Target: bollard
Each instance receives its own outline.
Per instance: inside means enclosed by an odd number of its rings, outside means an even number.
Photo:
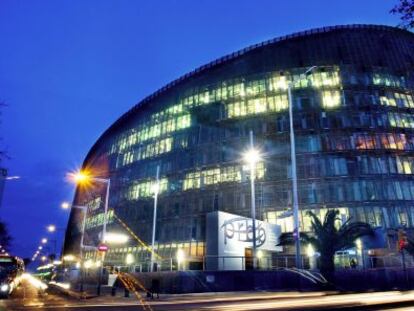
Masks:
[[[128,298],[130,293],[128,289],[126,288],[125,287],[124,296],[124,297]]]
[[[116,288],[114,285],[111,289],[111,296],[116,296]]]

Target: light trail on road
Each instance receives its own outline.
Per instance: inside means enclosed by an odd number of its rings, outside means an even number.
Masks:
[[[130,298],[103,296],[86,300],[73,300],[61,295],[51,293],[41,298],[36,294],[39,290],[25,279],[24,283],[26,287],[25,291],[32,293],[23,300],[16,297],[7,301],[0,301],[0,310],[2,306],[7,310],[28,311],[54,310],[59,311],[69,310],[114,311],[126,311],[151,309],[155,311],[202,310],[206,311],[223,310],[241,311],[248,310],[327,310],[345,308],[342,310],[393,310],[397,311],[414,309],[414,291],[401,292],[395,291],[364,293],[342,294],[334,292],[289,292],[285,293],[267,292],[207,293],[175,295],[163,295],[160,300],[144,300],[140,302]]]

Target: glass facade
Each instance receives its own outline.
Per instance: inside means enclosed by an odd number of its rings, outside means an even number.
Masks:
[[[324,28],[280,38],[240,51],[204,66],[165,87],[144,100],[119,119],[100,138],[88,154],[83,166],[103,177],[111,179],[109,205],[111,212],[108,230],[121,229],[117,216],[134,232],[141,242],[133,241],[128,246],[111,249],[106,258],[107,262],[122,263],[127,253],[132,253],[137,263],[148,259],[149,253],[145,244],[151,241],[153,209],[153,190],[157,166],[161,166],[156,239],[158,254],[164,258],[174,257],[174,250],[183,249],[195,261],[204,255],[206,213],[219,210],[245,216],[250,216],[250,196],[249,175],[242,160],[243,152],[249,147],[248,134],[253,131],[256,145],[264,156],[257,165],[256,188],[256,213],[260,219],[281,225],[284,231],[292,231],[292,219],[284,215],[292,208],[288,100],[287,87],[291,83],[297,158],[302,231],[310,229],[310,222],[305,212],[311,210],[323,216],[328,208],[338,208],[343,216],[388,228],[402,226],[414,227],[414,35],[410,32],[386,26],[356,25]],[[86,239],[96,240],[101,227],[105,190],[99,188],[94,191],[78,188],[74,201],[78,205],[89,205]],[[65,248],[66,252],[75,249],[79,233],[80,216],[73,210],[68,226]],[[310,66],[317,66],[310,75],[303,75]]]

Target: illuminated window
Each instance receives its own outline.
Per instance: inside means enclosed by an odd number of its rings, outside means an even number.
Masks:
[[[339,72],[337,71],[318,71],[318,69],[315,69],[309,76],[309,78],[311,82],[312,87],[316,87],[317,88],[324,86],[336,86],[340,85],[340,81]]]
[[[247,114],[249,115],[253,114],[257,114],[261,113],[266,112],[266,99],[265,97],[261,97],[261,98],[252,99],[248,100],[247,105]]]
[[[269,108],[267,108],[271,111],[273,111],[278,112],[283,110],[287,110],[289,105],[288,100],[288,96],[284,94],[281,94],[283,95],[279,95],[270,97],[267,98]]]
[[[147,181],[139,182],[131,186],[128,191],[128,196],[130,200],[136,200],[140,198],[145,198],[152,197],[154,194],[154,189],[156,181],[154,180],[149,180],[151,181]],[[167,191],[168,187],[168,179],[166,178],[161,178],[159,181],[159,193],[161,193]]]
[[[183,190],[195,189],[199,189],[203,186],[207,186],[221,183],[230,182],[240,182],[242,179],[241,173],[242,167],[238,165],[239,166],[230,166],[218,168],[209,169],[195,172],[187,173],[184,180],[183,185]],[[263,179],[265,174],[265,167],[263,162],[259,162],[256,166],[256,179]]]
[[[322,91],[322,107],[326,108],[327,109],[335,108],[341,105],[341,98],[340,93],[339,91],[335,91],[325,90],[326,91]]]
[[[246,92],[247,96],[254,96],[262,94],[266,91],[265,82],[264,78],[260,80],[257,80],[251,81],[247,84],[246,88]]]
[[[105,213],[103,211],[102,213],[96,214],[92,216],[87,217],[86,220],[85,225],[86,229],[94,228],[95,227],[102,226],[104,222],[105,217]],[[113,222],[113,210],[108,210],[107,217],[107,222],[108,224]]]
[[[270,91],[278,91],[282,90],[283,91],[287,89],[288,87],[288,81],[285,75],[277,75],[272,77],[269,80],[269,86],[268,86]]]

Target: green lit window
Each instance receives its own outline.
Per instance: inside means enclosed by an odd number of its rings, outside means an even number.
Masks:
[[[103,213],[96,214],[92,216],[88,217],[87,217],[85,225],[86,229],[88,229],[103,225],[105,217],[105,213],[101,212]],[[112,223],[114,218],[113,217],[113,210],[108,210],[107,217],[107,223]]]
[[[130,187],[128,195],[130,200],[136,200],[140,198],[146,198],[151,197],[155,194],[154,193],[156,182],[155,180],[152,180],[148,181],[138,182]],[[168,188],[168,179],[166,178],[161,178],[159,181],[159,193],[161,193],[165,192]]]
[[[218,168],[209,169],[195,172],[191,172],[186,175],[183,184],[183,190],[195,189],[199,189],[203,186],[207,186],[221,183],[230,182],[240,182],[242,179],[242,173],[241,175],[242,168],[239,164],[238,166],[230,166]],[[265,167],[263,162],[261,162],[256,164],[256,179],[263,179],[265,174]]]
[[[246,92],[247,96],[255,96],[263,94],[266,90],[265,84],[265,80],[263,79],[259,80],[251,81],[247,84],[246,88]]]

